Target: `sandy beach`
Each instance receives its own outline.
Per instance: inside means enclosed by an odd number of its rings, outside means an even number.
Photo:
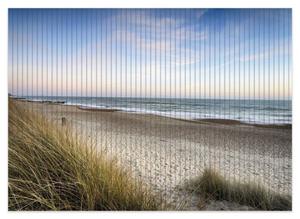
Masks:
[[[75,106],[70,106],[59,104],[31,102],[20,100],[14,100],[21,106],[43,115],[60,125],[63,117],[75,136],[86,139],[87,144],[99,151],[104,151],[112,158],[116,157],[121,166],[128,171],[136,178],[141,180],[158,194],[165,198],[167,202],[178,206],[184,204],[187,209],[197,210],[197,198],[183,191],[182,186],[190,180],[200,175],[207,168],[215,169],[227,179],[243,183],[250,182],[260,183],[268,189],[281,194],[291,194],[292,184],[292,128],[285,126],[264,126],[243,124],[238,122],[215,120],[202,120],[194,121],[182,120],[147,114],[141,114],[110,110],[99,110],[81,109]]]

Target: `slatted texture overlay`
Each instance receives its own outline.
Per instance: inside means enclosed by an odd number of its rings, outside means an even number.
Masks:
[[[249,183],[261,186],[269,192],[284,195],[291,195],[292,185],[292,136],[292,60],[291,17],[293,12],[289,9],[10,9],[9,14],[9,94],[15,102],[54,122],[58,126],[67,125],[76,138],[84,139],[85,145],[105,154],[130,174],[136,182],[150,188],[165,203],[184,209],[201,209],[197,195],[185,189],[188,184],[209,169],[218,173],[228,182],[239,184]],[[219,209],[217,204],[206,204],[206,208]]]

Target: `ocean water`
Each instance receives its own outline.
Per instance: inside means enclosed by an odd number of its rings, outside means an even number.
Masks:
[[[39,101],[64,102],[60,104],[81,106],[82,108],[109,109],[116,109],[130,113],[135,113],[152,114],[170,117],[190,120],[203,119],[227,119],[236,120],[247,123],[256,124],[292,124],[292,100],[271,100],[231,99],[188,99],[166,98],[139,98],[117,97],[73,97],[33,96],[21,97],[33,101]]]

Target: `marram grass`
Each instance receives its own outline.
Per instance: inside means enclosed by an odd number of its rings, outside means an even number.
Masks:
[[[243,184],[236,182],[230,182],[226,180],[215,171],[208,169],[204,171],[202,176],[189,182],[186,187],[189,191],[197,194],[205,200],[220,200],[218,201],[226,200],[226,201],[238,203],[242,205],[250,206],[256,209],[261,210],[291,210],[292,207],[291,198],[290,196],[279,195],[267,190],[261,186],[254,183]]]
[[[9,171],[9,210],[156,210],[161,209],[161,205],[157,202],[157,198],[151,194],[149,190],[134,180],[125,172],[119,168],[113,160],[106,159],[104,154],[97,153],[88,147],[86,147],[82,141],[76,141],[67,129],[54,124],[41,117],[31,113],[25,110],[17,104],[10,100],[9,105],[9,161],[8,165]]]

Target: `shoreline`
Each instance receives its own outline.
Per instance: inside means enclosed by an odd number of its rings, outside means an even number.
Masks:
[[[224,125],[237,125],[252,126],[262,128],[269,128],[286,129],[292,129],[292,124],[264,124],[252,123],[248,123],[242,122],[238,120],[224,119],[197,119],[191,121],[202,122],[214,123]]]
[[[224,125],[237,125],[250,126],[262,128],[267,128],[288,129],[292,129],[292,124],[282,123],[284,124],[269,123],[271,124],[255,123],[251,123],[238,120],[231,119],[213,118],[202,118],[192,119],[178,118],[170,116],[162,115],[153,113],[130,111],[114,108],[102,108],[83,106],[79,106],[75,104],[68,104],[67,105],[65,101],[59,101],[37,100],[39,101],[34,100],[30,100],[25,98],[11,97],[9,98],[11,98],[18,101],[22,101],[32,103],[51,104],[55,105],[70,106],[76,107],[80,110],[96,112],[120,112],[124,113],[133,114],[150,115],[177,120],[189,122],[202,123],[210,123]]]

